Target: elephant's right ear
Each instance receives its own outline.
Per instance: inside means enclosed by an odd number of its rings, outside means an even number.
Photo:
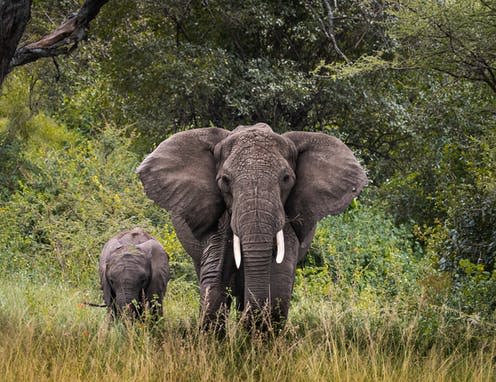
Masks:
[[[144,187],[147,196],[174,215],[182,217],[186,222],[197,239],[201,240],[206,232],[212,229],[214,225],[225,210],[224,202],[216,183],[216,164],[213,154],[213,147],[228,136],[230,132],[226,130],[217,128],[201,128],[178,133],[165,140],[150,154],[146,157],[137,170]]]

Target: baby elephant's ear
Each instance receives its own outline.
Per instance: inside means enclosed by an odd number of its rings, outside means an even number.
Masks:
[[[205,233],[212,229],[225,209],[224,201],[216,182],[216,164],[213,154],[214,146],[229,135],[229,131],[217,128],[201,128],[178,133],[165,140],[150,154],[146,157],[137,170],[147,195],[151,199],[174,215],[180,216],[186,222],[197,239],[202,240]]]
[[[170,273],[168,259],[168,255],[158,241],[154,239],[151,239],[136,246],[139,249],[150,256],[151,260],[151,273],[148,286],[146,290],[146,294],[148,301],[152,301],[154,295],[156,295],[161,303],[166,290],[167,284],[170,277]]]
[[[322,133],[300,132],[289,132],[282,135],[294,142],[297,149],[296,176],[296,182],[286,204],[286,211],[290,218],[300,241],[306,238],[307,234],[311,232],[316,223],[325,216],[342,212],[361,191],[368,181],[365,172],[351,151],[343,142],[336,138]]]
[[[118,239],[113,238],[107,242],[102,250],[99,261],[99,272],[101,288],[103,292],[104,300],[105,304],[110,307],[112,303],[112,289],[110,285],[110,282],[107,277],[107,265],[113,253],[122,246]]]

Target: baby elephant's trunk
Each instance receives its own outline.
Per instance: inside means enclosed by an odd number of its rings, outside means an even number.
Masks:
[[[140,298],[134,293],[127,291],[117,295],[116,300],[117,309],[119,313],[134,318],[139,318],[142,312],[142,302]]]

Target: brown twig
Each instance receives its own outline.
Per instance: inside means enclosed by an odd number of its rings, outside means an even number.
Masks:
[[[94,307],[106,307],[106,305],[104,304],[99,304],[88,302],[82,302],[82,304],[87,306]]]

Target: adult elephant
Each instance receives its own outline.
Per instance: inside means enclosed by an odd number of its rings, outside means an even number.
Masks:
[[[329,214],[339,214],[359,194],[367,182],[366,174],[348,147],[338,139],[321,133],[289,132],[281,135],[274,133],[268,124],[260,123],[252,126],[240,126],[231,132],[220,128],[201,128],[178,133],[161,143],[141,164],[137,170],[147,195],[170,213],[179,239],[193,260],[199,278],[203,326],[222,328],[233,295],[249,326],[265,330],[272,323],[282,324],[287,318],[297,262],[302,259],[309,247],[318,221]],[[262,316],[261,311],[269,313]]]
[[[169,271],[168,256],[158,241],[151,236],[141,228],[137,227],[131,230],[121,232],[110,239],[105,245],[102,251],[99,262],[99,275],[105,303],[113,318],[120,317],[124,312],[134,318],[141,318],[145,308],[149,307],[153,317],[156,319],[162,316],[162,302],[169,278]]]

